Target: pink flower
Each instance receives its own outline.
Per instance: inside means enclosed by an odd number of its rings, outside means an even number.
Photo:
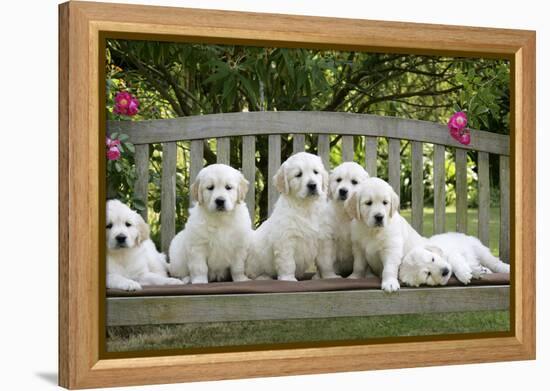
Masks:
[[[108,136],[106,139],[106,144],[108,149],[114,146],[116,146],[120,145],[120,140],[116,139],[110,139]]]
[[[114,147],[110,147],[107,152],[107,159],[111,161],[119,159],[121,155],[120,151],[117,146],[112,146]]]
[[[467,117],[465,113],[461,111],[462,112],[457,112],[451,116],[448,122],[448,126],[451,131],[452,128],[456,129],[461,130],[465,128],[467,124]]]
[[[470,130],[466,128],[462,129],[450,128],[450,133],[451,137],[452,137],[460,143],[464,145],[469,145],[471,141],[471,139]]]
[[[129,92],[123,91],[116,93],[115,100],[115,106],[113,112],[116,114],[124,115],[128,116],[132,116],[138,113],[139,102],[137,98],[132,95]]]

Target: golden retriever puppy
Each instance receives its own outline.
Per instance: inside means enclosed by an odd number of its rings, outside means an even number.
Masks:
[[[425,246],[416,247],[404,257],[398,276],[402,282],[411,286],[418,286],[422,284],[431,285],[446,285],[452,273],[458,280],[465,284],[469,284],[472,279],[479,279],[482,275],[492,273],[510,273],[510,266],[491,254],[490,250],[478,239],[472,236],[468,236],[462,233],[449,232],[432,236]]]
[[[165,255],[157,251],[153,242],[149,238],[149,227],[140,215],[118,200],[108,200],[106,208],[106,229],[107,275],[106,284],[107,288],[131,291],[142,289],[142,285],[159,285],[182,284],[181,280],[168,277],[166,259]]]
[[[368,178],[355,193],[345,203],[346,210],[353,219],[351,228],[354,263],[353,272],[349,278],[360,278],[364,277],[368,265],[372,271],[382,279],[381,287],[384,291],[393,292],[399,289],[398,273],[402,258],[407,253],[414,247],[426,241],[409,224],[399,213],[399,198],[390,185],[381,179],[377,178]]]
[[[331,230],[332,240],[332,254],[330,258],[333,260],[333,269],[336,274],[345,277],[351,274],[353,270],[353,257],[351,237],[351,219],[344,207],[345,201],[354,194],[359,187],[369,176],[365,169],[355,162],[344,162],[332,170],[329,176],[328,198],[329,198],[326,220]]]
[[[223,164],[213,164],[202,169],[190,189],[192,198],[196,203],[189,211],[189,218],[184,229],[175,236],[170,245],[169,251],[170,263],[170,271],[173,276],[184,278],[190,278],[192,284],[216,281],[244,281],[249,279],[244,275],[245,267],[245,261],[252,232],[251,221],[248,210],[244,201],[248,188],[248,182],[240,171]]]
[[[251,278],[276,278],[280,280],[293,281],[303,278],[306,271],[311,270],[317,265],[318,270],[324,278],[337,277],[332,270],[332,261],[328,258],[330,254],[330,228],[324,223],[327,204],[326,194],[328,185],[328,175],[319,156],[301,152],[290,157],[282,164],[273,179],[280,196],[275,205],[272,215],[255,231],[247,260],[246,273]]]

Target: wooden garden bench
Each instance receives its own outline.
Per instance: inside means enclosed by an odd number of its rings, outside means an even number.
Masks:
[[[475,130],[471,130],[471,144],[465,147],[452,139],[445,125],[430,122],[375,115],[328,112],[241,112],[145,121],[108,121],[107,133],[124,132],[135,145],[136,180],[134,197],[146,201],[148,196],[149,172],[149,144],[162,143],[161,208],[161,249],[166,252],[175,233],[177,142],[190,142],[189,183],[193,181],[204,163],[204,141],[216,138],[216,158],[218,163],[230,164],[230,138],[242,136],[242,172],[252,185],[256,181],[256,136],[266,135],[268,139],[268,214],[272,210],[278,194],[271,180],[281,163],[281,136],[292,137],[293,152],[305,151],[307,134],[316,135],[317,145],[311,145],[310,150],[320,156],[329,170],[330,135],[341,135],[342,162],[354,160],[354,141],[365,137],[365,159],[364,166],[372,177],[377,175],[378,138],[388,138],[388,181],[400,195],[401,157],[401,140],[410,141],[412,146],[412,225],[419,233],[423,233],[424,188],[423,143],[433,144],[434,216],[434,233],[445,232],[445,148],[455,150],[456,206],[456,232],[467,232],[467,150],[477,151],[478,179],[478,220],[477,237],[488,246],[490,211],[489,154],[499,155],[500,173],[500,222],[499,257],[509,263],[509,136]],[[135,294],[107,293],[107,325],[161,324],[248,320],[319,318],[341,316],[361,316],[415,313],[493,310],[509,309],[510,290],[507,276],[499,275],[470,286],[403,288],[397,293],[388,295],[378,289],[378,281],[355,282],[342,280],[337,284],[349,284],[349,290],[328,280],[298,282],[292,287],[277,281],[256,281],[241,283],[216,283],[201,287],[167,288],[151,288]],[[255,188],[251,185],[245,201],[253,217],[255,209]]]

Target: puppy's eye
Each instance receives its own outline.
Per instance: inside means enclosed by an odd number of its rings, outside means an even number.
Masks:
[[[358,181],[354,179],[351,180],[352,185],[357,185],[358,183]]]
[[[231,190],[232,188],[232,186],[231,185],[227,185],[225,186],[226,190]]]
[[[338,183],[340,183],[342,180],[342,178],[337,178],[336,181]]]
[[[214,185],[211,185],[207,187],[207,190],[212,191],[214,189]]]
[[[435,262],[435,260],[432,256],[432,262]]]
[[[319,173],[318,170],[313,170],[313,173],[316,175]]]
[[[301,172],[297,173],[295,177],[300,178],[298,177],[302,177],[302,172],[300,171]]]
[[[126,227],[130,227],[133,225],[131,223],[127,222],[125,224]]]
[[[108,229],[111,229],[113,225],[114,224],[110,223],[106,225],[107,230]]]
[[[428,278],[429,277],[431,276],[431,272],[427,271],[429,272],[426,273]]]
[[[365,204],[369,206],[370,206],[374,203],[371,201],[367,201]]]
[[[383,205],[387,205],[388,203],[388,201],[384,200],[383,203]]]

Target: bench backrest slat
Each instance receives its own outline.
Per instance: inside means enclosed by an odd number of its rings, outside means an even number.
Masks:
[[[192,140],[190,147],[190,157],[189,180],[189,186],[194,182],[197,175],[199,171],[203,168],[204,162],[203,163],[204,155],[204,140]]]
[[[456,199],[456,231],[458,232],[467,233],[467,207],[468,203],[467,168],[467,157],[466,150],[460,148],[456,148],[455,153],[455,177],[456,183],[455,187]]]
[[[400,192],[401,188],[400,183],[401,163],[400,146],[400,140],[391,138],[388,141],[388,181],[389,183],[400,198]]]
[[[136,180],[134,190],[134,198],[138,199],[144,204],[145,208],[139,212],[142,216],[146,222],[148,219],[148,212],[147,208],[148,198],[149,169],[149,144],[135,145],[135,158]]]
[[[342,137],[342,161],[344,162],[349,161],[353,161],[354,159],[354,140],[353,136],[345,135],[343,136]]]
[[[318,137],[317,149],[317,153],[321,158],[326,168],[330,167],[329,154],[330,156],[330,136],[327,134],[319,134]]]
[[[377,176],[377,160],[378,138],[371,136],[365,136],[365,154],[366,156],[365,167],[370,176],[375,177]]]
[[[256,157],[255,136],[243,136],[242,141],[242,172],[249,183],[248,191],[245,200],[253,223],[254,225],[255,207],[255,189],[256,167]]]
[[[509,170],[509,160],[508,156],[500,156],[499,162],[500,172],[499,179],[500,177],[500,230],[499,253],[500,258],[505,262],[509,262],[510,222],[510,202],[509,191],[510,187]]]
[[[296,153],[305,151],[305,135],[303,134],[294,134],[293,137],[293,153]]]
[[[175,234],[175,222],[176,200],[176,174],[177,152],[177,146],[175,142],[162,143],[162,165],[161,188],[161,250],[167,253],[171,240]]]
[[[434,214],[433,233],[436,234],[442,233],[446,231],[445,222],[446,192],[445,194],[445,147],[442,145],[435,144],[433,154],[433,170],[434,192]]]
[[[217,139],[217,149],[216,153],[217,163],[229,165],[230,163],[230,138],[228,137],[222,137]]]
[[[274,135],[269,135],[268,142],[268,178],[266,178],[267,185],[268,189],[268,215],[270,215],[274,207],[276,201],[279,195],[274,183],[273,178],[279,168],[281,164],[281,134],[276,134]]]
[[[478,171],[478,237],[484,245],[489,246],[489,232],[490,210],[490,182],[489,159],[489,154],[486,152],[478,152],[478,159],[477,163]]]
[[[411,169],[412,167],[411,184],[412,188],[411,199],[412,207],[411,214],[411,222],[413,227],[419,234],[423,235],[423,223],[424,201],[424,177],[423,154],[423,143],[414,141],[412,143],[412,149],[411,158],[412,162]]]

